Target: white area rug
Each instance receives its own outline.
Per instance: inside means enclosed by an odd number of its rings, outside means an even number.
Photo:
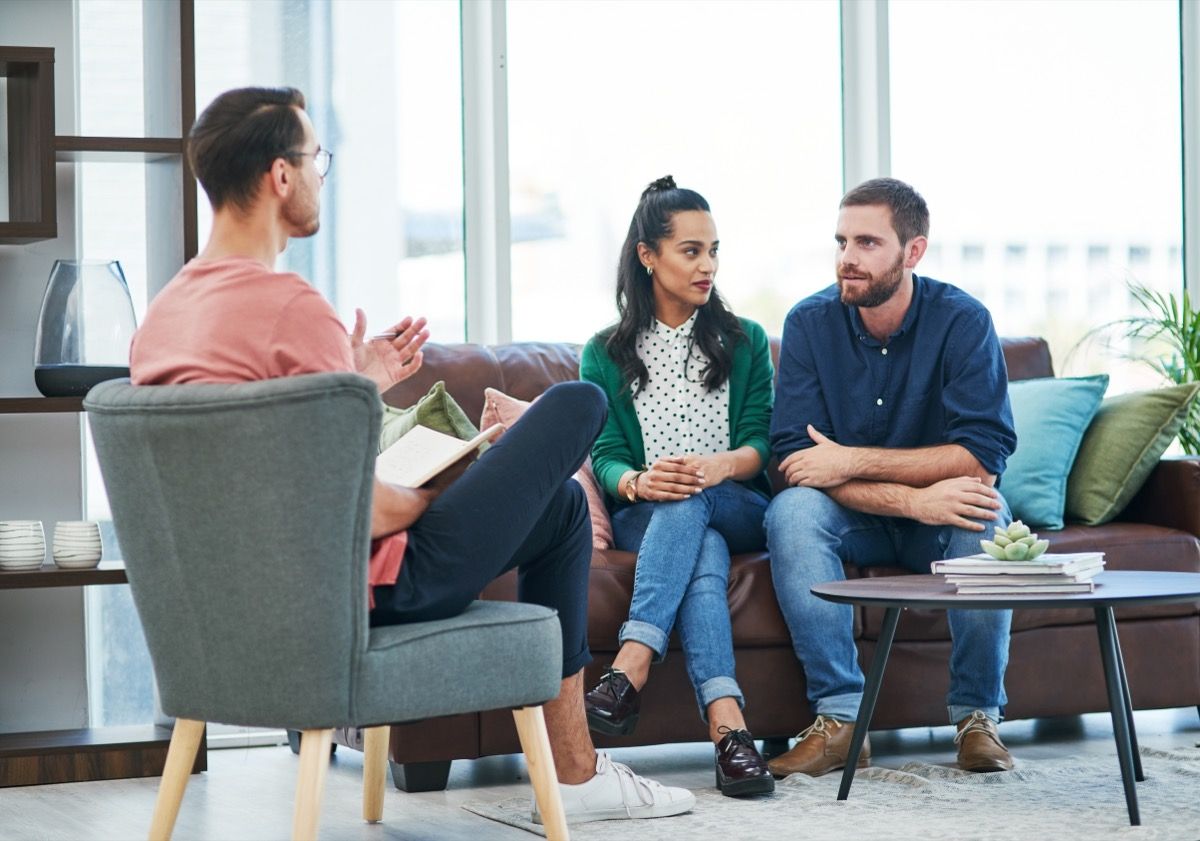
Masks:
[[[1142,827],[1130,827],[1116,754],[1021,762],[1012,773],[971,774],[943,766],[911,762],[896,770],[876,767],[859,770],[847,801],[836,801],[840,772],[815,779],[796,774],[778,783],[774,795],[744,800],[723,797],[715,788],[696,790],[697,806],[686,816],[642,821],[608,821],[571,826],[571,836],[579,841],[636,838],[642,841],[701,841],[705,839],[765,841],[793,838],[808,841],[887,838],[920,841],[1027,841],[1032,838],[1068,841],[1116,838],[1194,841],[1200,838],[1200,748],[1164,751],[1142,748],[1142,762],[1147,779],[1137,785]],[[530,796],[489,803],[469,803],[463,809],[543,836],[542,828],[530,822]]]

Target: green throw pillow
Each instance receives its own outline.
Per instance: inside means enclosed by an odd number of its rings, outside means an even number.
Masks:
[[[1008,460],[1000,488],[1010,506],[1014,519],[1023,520],[1029,527],[1063,528],[1067,479],[1085,431],[1099,407],[1109,380],[1107,375],[1076,378],[1044,378],[1015,381],[1008,384],[1017,438],[1017,449]]]
[[[1122,511],[1145,482],[1163,453],[1178,433],[1186,418],[1189,406],[1200,388],[1200,383],[1189,383],[1171,387],[1116,396],[1104,400],[1084,437],[1067,483],[1066,515],[1069,519],[1089,525],[1097,525],[1110,521]]]
[[[379,451],[383,451],[418,424],[463,440],[469,440],[480,432],[446,390],[443,381],[438,381],[430,389],[413,407],[398,409],[385,405],[381,428]]]

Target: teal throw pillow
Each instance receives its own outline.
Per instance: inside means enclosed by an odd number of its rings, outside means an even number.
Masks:
[[[1017,439],[1017,449],[1008,460],[1002,479],[1001,490],[1010,506],[1014,519],[1019,519],[1032,527],[1063,528],[1067,480],[1085,431],[1098,410],[1109,380],[1107,375],[1075,378],[1043,378],[1010,382],[1009,390]]]
[[[438,381],[430,389],[414,406],[403,409],[398,409],[385,405],[382,421],[379,448],[380,453],[418,424],[463,440],[469,440],[477,435],[479,431],[447,391],[443,381]]]

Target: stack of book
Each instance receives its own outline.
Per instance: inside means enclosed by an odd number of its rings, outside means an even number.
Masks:
[[[1096,585],[1092,579],[1105,568],[1103,552],[1068,553],[1046,553],[1032,560],[1020,561],[1001,561],[984,554],[974,556],[937,561],[932,564],[932,572],[944,574],[946,582],[954,585],[958,594],[978,595],[1043,594],[1092,592]]]

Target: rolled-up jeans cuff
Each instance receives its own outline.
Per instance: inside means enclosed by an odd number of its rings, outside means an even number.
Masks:
[[[842,695],[830,696],[819,699],[815,702],[814,713],[845,722],[856,722],[863,697],[862,693],[848,693]]]
[[[948,705],[948,712],[951,724],[956,724],[964,719],[970,717],[975,710],[980,710],[994,723],[999,724],[1003,718],[999,707],[982,707],[966,705]]]
[[[623,624],[618,635],[618,641],[623,644],[628,641],[634,641],[645,645],[654,651],[652,662],[657,663],[662,662],[666,655],[668,640],[668,635],[654,625],[636,620],[630,619]]]
[[[702,718],[707,723],[707,708],[710,704],[719,699],[729,697],[734,699],[740,709],[744,708],[745,703],[743,694],[737,682],[734,678],[726,676],[718,676],[707,680],[698,688],[696,692]]]

